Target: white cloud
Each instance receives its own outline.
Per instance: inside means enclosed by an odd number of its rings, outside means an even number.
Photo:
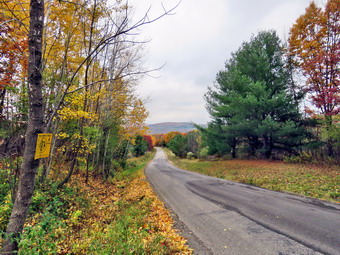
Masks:
[[[160,78],[156,79],[147,77],[140,81],[139,92],[145,97],[149,96],[151,101],[147,105],[150,115],[147,122],[152,123],[167,121],[192,121],[198,123],[204,123],[209,120],[209,116],[205,109],[205,103],[203,96],[207,91],[207,87],[213,84],[217,72],[224,68],[224,63],[233,51],[237,51],[243,41],[247,41],[251,36],[261,30],[274,28],[282,39],[287,39],[289,30],[297,17],[302,15],[310,0],[212,0],[208,1],[198,0],[183,0],[176,10],[174,15],[165,17],[154,23],[142,28],[143,36],[153,39],[147,46],[146,66],[150,68],[158,67],[166,63],[168,64],[159,72]],[[149,15],[152,18],[162,13],[162,4],[169,9],[178,2],[173,0],[131,0],[128,2],[136,8],[136,17],[141,17],[149,7],[152,6]],[[316,2],[321,4],[324,0],[320,0]]]

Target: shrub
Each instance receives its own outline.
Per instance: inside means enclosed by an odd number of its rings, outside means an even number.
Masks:
[[[209,154],[209,148],[207,147],[202,147],[199,151],[198,153],[198,157],[201,159],[206,158]]]
[[[314,156],[310,153],[306,152],[302,152],[300,155],[287,157],[286,157],[282,160],[287,163],[310,163],[315,162],[315,160]]]
[[[11,199],[11,195],[9,192],[8,194],[3,200],[0,204],[0,233],[5,231],[7,226],[8,222],[12,209],[13,204],[12,203]]]
[[[194,159],[195,157],[194,153],[190,152],[188,152],[187,155],[187,159]]]

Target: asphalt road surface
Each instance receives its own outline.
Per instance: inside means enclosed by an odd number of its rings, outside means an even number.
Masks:
[[[315,199],[305,198],[285,193],[271,191],[249,185],[236,183],[191,172],[179,169],[167,161],[164,151],[158,148],[154,159],[147,167],[145,171],[147,177],[161,198],[171,210],[183,235],[188,238],[189,245],[194,248],[195,254],[238,254],[242,255],[279,254],[335,254],[340,255],[340,204],[329,203]]]

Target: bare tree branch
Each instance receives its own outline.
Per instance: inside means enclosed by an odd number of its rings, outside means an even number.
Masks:
[[[94,57],[101,51],[106,47],[112,43],[117,38],[122,35],[128,35],[130,32],[135,30],[142,26],[150,24],[168,15],[173,15],[172,12],[178,7],[181,1],[172,8],[168,10],[164,9],[164,13],[160,15],[153,19],[148,19],[148,15],[151,8],[151,6],[142,18],[131,26],[128,26],[128,13],[126,8],[125,14],[122,21],[118,25],[111,19],[113,23],[117,28],[116,32],[112,35],[105,38],[105,37],[97,43],[79,65],[75,71],[66,85],[66,87],[62,95],[53,112],[50,116],[47,122],[46,129],[49,129],[52,121],[55,116],[62,105],[65,99],[66,95],[68,95],[69,90],[74,80],[85,63],[86,63]],[[145,72],[140,72],[132,73],[129,75],[124,75],[124,77],[139,74],[146,74],[151,72],[147,71]],[[160,70],[158,68],[150,71]]]

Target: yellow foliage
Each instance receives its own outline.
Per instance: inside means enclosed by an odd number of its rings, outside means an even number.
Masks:
[[[168,133],[163,136],[163,139],[165,143],[167,143],[173,138],[177,135],[179,134],[183,134],[177,131],[172,131]]]
[[[189,248],[186,244],[187,241],[183,237],[179,235],[177,230],[173,226],[174,223],[169,211],[165,207],[163,203],[158,198],[153,191],[149,184],[146,180],[144,176],[140,176],[132,181],[128,186],[127,185],[125,196],[122,198],[129,202],[138,201],[144,198],[152,200],[151,207],[151,214],[150,212],[145,221],[149,224],[144,227],[150,229],[148,238],[143,240],[146,246],[153,241],[155,235],[160,234],[164,236],[166,245],[168,245],[171,251],[171,254],[192,254],[193,250]]]
[[[79,155],[85,155],[89,153],[90,154],[93,152],[96,147],[96,143],[90,143],[89,139],[84,136],[80,135],[79,133],[75,133],[70,137],[66,133],[62,132],[56,135],[57,137],[61,139],[66,138],[70,138],[70,142],[71,140],[73,143],[72,151],[77,151]],[[57,150],[60,152],[64,152],[70,147],[69,143],[59,147]],[[76,158],[82,162],[86,162],[85,158],[81,157]]]
[[[123,180],[112,184],[108,183],[104,183],[98,180],[90,180],[88,185],[84,185],[84,178],[78,174],[73,180],[72,185],[77,185],[85,198],[90,200],[91,206],[88,210],[84,211],[76,208],[70,208],[70,218],[65,221],[70,227],[67,240],[60,244],[60,253],[88,254],[88,249],[95,239],[101,238],[101,233],[105,233],[109,230],[108,227],[112,222],[119,209],[118,203],[132,203],[146,201],[151,201],[150,206],[150,214],[146,217],[144,226],[137,231],[138,233],[144,229],[148,229],[148,236],[143,240],[145,247],[151,246],[158,234],[164,237],[164,244],[168,247],[172,254],[193,254],[192,250],[186,245],[186,240],[178,234],[178,231],[173,228],[173,221],[169,212],[161,201],[157,197],[143,175],[141,175],[131,181]]]

